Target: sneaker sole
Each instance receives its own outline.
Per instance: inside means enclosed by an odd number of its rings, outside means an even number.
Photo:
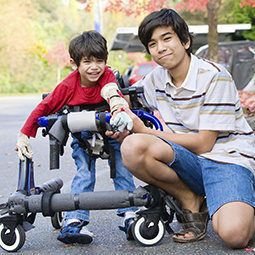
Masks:
[[[127,230],[126,237],[127,240],[130,241],[135,240],[134,235],[133,237],[132,227],[133,223],[132,223]]]
[[[75,243],[84,244],[88,244],[92,242],[93,240],[91,236],[78,233],[76,234],[71,234],[67,233],[65,234],[61,234],[56,238],[60,241],[66,244],[71,244]]]

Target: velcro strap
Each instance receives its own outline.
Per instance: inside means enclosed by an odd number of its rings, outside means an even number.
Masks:
[[[43,216],[52,216],[50,217],[54,216],[55,212],[53,210],[52,212],[51,204],[52,196],[56,193],[58,192],[55,191],[51,191],[43,193],[41,202],[42,212]]]
[[[75,210],[76,210],[80,209],[80,205],[79,207],[80,203],[79,198],[79,194],[76,193],[74,196],[74,200]]]
[[[129,192],[129,197],[128,197],[130,205],[130,206],[134,206],[135,205],[134,200],[134,196],[133,192]]]
[[[99,123],[101,130],[102,128],[103,134],[104,134],[106,130],[106,125],[105,116],[105,112],[101,112],[103,113],[100,113],[99,118],[100,123]]]

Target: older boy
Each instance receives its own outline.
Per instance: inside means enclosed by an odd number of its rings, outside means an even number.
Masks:
[[[21,160],[25,160],[23,155],[32,158],[32,152],[29,140],[29,137],[35,137],[38,128],[37,119],[41,116],[46,116],[59,110],[62,106],[67,105],[71,108],[77,108],[89,110],[108,110],[110,105],[111,112],[115,111],[120,107],[127,105],[120,92],[117,86],[116,79],[113,73],[106,65],[108,55],[106,39],[95,31],[88,31],[76,37],[70,42],[69,49],[71,66],[75,71],[65,78],[32,112],[22,128],[17,143],[16,149]],[[80,141],[74,135],[71,145],[73,151],[72,156],[77,167],[77,172],[71,184],[71,193],[75,193],[90,192],[94,190],[95,182],[95,167],[96,157],[90,157],[80,145]],[[57,239],[65,243],[79,243],[86,244],[92,242],[92,238],[93,234],[88,230],[86,226],[89,222],[89,211],[81,210],[66,212],[65,222]],[[113,139],[109,139],[109,144],[115,149],[116,178],[113,179],[116,190],[135,190],[132,176],[127,170],[123,164],[120,152],[120,143]],[[131,238],[128,232],[134,216],[134,211],[138,209],[136,207],[119,209],[116,214],[124,216],[124,229],[127,234],[127,239]],[[88,140],[92,138],[92,133],[88,131],[81,131],[81,139]]]
[[[143,20],[139,27],[139,37],[148,52],[159,66],[150,73],[138,84],[144,87],[142,102],[153,110],[158,110],[169,129],[169,132],[158,131],[146,127],[129,109],[124,110],[133,118],[133,135],[127,136],[122,143],[121,150],[124,164],[133,175],[146,182],[157,186],[163,189],[181,202],[184,216],[183,229],[172,237],[177,242],[192,242],[205,238],[208,219],[205,204],[205,196],[210,217],[215,231],[227,245],[233,248],[242,248],[246,246],[254,233],[255,182],[254,178],[255,168],[255,140],[253,132],[244,117],[236,88],[231,76],[222,66],[203,59],[199,59],[192,54],[192,38],[186,23],[173,9],[163,9],[152,13]],[[115,133],[112,137],[123,139],[127,132],[121,133]]]

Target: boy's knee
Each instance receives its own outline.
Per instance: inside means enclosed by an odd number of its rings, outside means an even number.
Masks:
[[[143,160],[144,152],[143,144],[139,136],[133,135],[129,135],[131,136],[126,137],[122,143],[121,148],[121,152],[124,165],[130,170],[134,169],[139,168],[139,167]]]
[[[127,137],[126,137],[122,143],[121,146],[121,150],[122,156],[127,156],[131,157],[137,155],[137,153],[140,149],[142,144],[139,141],[139,137],[135,135],[131,135]]]
[[[134,143],[132,141],[132,136],[127,136],[129,137],[126,137],[122,143],[120,148],[123,159],[126,157],[130,157],[133,152],[135,148],[134,147]]]
[[[131,136],[126,137],[122,143],[121,146],[120,151],[121,149],[121,153],[123,160],[124,164],[127,165],[130,160],[132,160],[135,154],[136,149],[135,142],[131,134]]]
[[[233,223],[227,227],[226,226],[222,226],[218,229],[215,229],[215,230],[223,241],[230,247],[235,249],[236,248],[242,248],[246,247],[251,238],[250,235],[250,230],[242,225]]]

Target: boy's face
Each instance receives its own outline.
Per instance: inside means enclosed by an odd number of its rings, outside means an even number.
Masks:
[[[94,57],[89,58],[85,57],[83,57],[80,63],[79,67],[77,67],[77,66],[71,58],[71,65],[73,69],[78,69],[79,72],[81,76],[81,86],[84,87],[93,87],[97,85],[97,82],[101,76],[104,72],[106,65],[106,64],[105,60],[101,59],[98,59]]]
[[[190,42],[185,43],[187,44],[182,44],[178,36],[174,31],[171,26],[162,26],[155,28],[152,34],[151,39],[148,44],[148,48],[151,55],[153,59],[156,63],[169,70],[170,73],[176,68],[182,65],[183,61],[184,63],[188,57],[187,51],[185,50],[189,48]]]

